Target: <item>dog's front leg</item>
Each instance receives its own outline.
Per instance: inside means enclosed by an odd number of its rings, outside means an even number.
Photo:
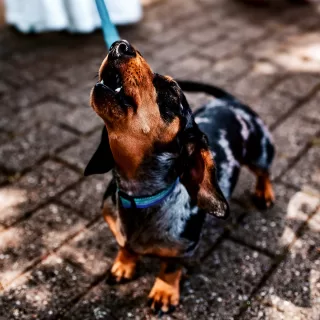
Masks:
[[[179,303],[180,293],[180,282],[182,271],[182,267],[180,263],[175,259],[170,259],[161,263],[161,267],[160,272],[149,295],[149,304],[154,312],[160,314],[172,312]]]
[[[107,284],[117,284],[126,282],[132,279],[135,273],[136,267],[139,257],[140,256],[125,247],[121,247],[113,264],[108,274],[107,279]]]

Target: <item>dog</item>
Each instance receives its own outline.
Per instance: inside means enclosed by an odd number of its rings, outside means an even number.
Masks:
[[[236,183],[242,165],[247,166],[257,177],[255,196],[256,203],[264,207],[270,207],[274,201],[274,196],[269,171],[274,154],[274,148],[269,131],[255,112],[228,93],[216,87],[204,84],[185,81],[178,82],[170,77],[154,73],[141,54],[128,41],[122,40],[114,43],[99,70],[99,80],[91,91],[91,106],[105,123],[102,133],[100,144],[85,169],[84,175],[103,174],[112,170],[112,179],[103,197],[103,216],[119,245],[119,251],[109,272],[107,283],[120,283],[132,279],[140,256],[151,255],[159,257],[161,261],[160,272],[149,295],[149,304],[154,312],[161,314],[171,312],[179,303],[179,286],[184,261],[192,256],[197,248],[206,214],[225,219],[230,215],[228,202]],[[213,100],[193,114],[183,91],[203,91],[214,96]]]

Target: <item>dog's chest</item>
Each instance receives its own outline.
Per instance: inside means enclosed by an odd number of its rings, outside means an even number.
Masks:
[[[179,184],[172,193],[161,205],[142,210],[124,209],[119,209],[118,204],[113,204],[110,197],[105,199],[105,207],[109,208],[103,212],[105,216],[108,211],[108,215],[112,217],[112,223],[106,219],[120,246],[128,246],[134,251],[140,254],[153,254],[159,256],[176,256],[182,254],[193,244],[193,241],[184,236],[185,231],[196,212],[192,212],[190,208],[190,198],[184,186]]]

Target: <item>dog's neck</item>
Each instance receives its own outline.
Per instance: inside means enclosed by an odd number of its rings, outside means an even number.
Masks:
[[[175,169],[176,165],[176,161],[178,156],[172,153],[166,152],[161,153],[152,155],[146,159],[141,166],[135,178],[128,179],[121,175],[121,173],[115,168],[113,172],[114,177],[117,183],[119,189],[124,192],[131,196],[149,196],[154,194],[166,188],[176,181],[178,176]]]

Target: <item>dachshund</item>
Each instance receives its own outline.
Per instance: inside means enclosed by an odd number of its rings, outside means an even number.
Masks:
[[[160,272],[149,295],[149,304],[154,312],[161,314],[173,311],[179,302],[179,286],[184,262],[193,255],[198,245],[206,213],[225,220],[229,214],[228,202],[236,183],[242,165],[247,166],[257,177],[255,196],[256,203],[263,207],[270,207],[274,201],[274,195],[270,179],[269,170],[274,154],[274,146],[269,132],[255,112],[221,89],[209,85],[185,81],[178,82],[170,77],[154,73],[141,54],[128,41],[122,40],[114,43],[99,70],[99,80],[92,89],[90,101],[93,109],[102,119],[105,125],[103,129],[100,144],[85,169],[84,176],[106,173],[112,169],[112,178],[103,197],[103,216],[119,245],[119,251],[106,279],[109,284],[122,283],[133,278],[139,258],[144,255],[158,256],[161,261]],[[203,91],[214,96],[213,100],[193,114],[183,91]]]

